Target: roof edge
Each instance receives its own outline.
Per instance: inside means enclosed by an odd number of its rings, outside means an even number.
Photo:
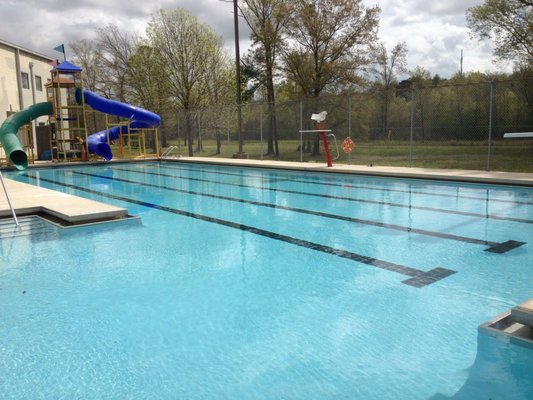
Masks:
[[[10,47],[16,50],[22,51],[31,55],[37,56],[44,59],[48,61],[54,61],[55,59],[49,56],[43,54],[15,44],[10,42],[3,39],[0,39],[0,44],[2,44],[8,47]]]

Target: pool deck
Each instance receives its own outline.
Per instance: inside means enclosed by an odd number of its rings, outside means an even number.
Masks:
[[[533,173],[517,173],[493,171],[457,170],[374,166],[348,165],[335,165],[328,167],[323,163],[309,163],[236,159],[229,159],[198,157],[179,157],[164,160],[170,162],[180,162],[253,167],[286,169],[293,170],[393,177],[446,180],[495,184],[519,185],[533,187]],[[59,219],[69,224],[79,224],[97,221],[119,219],[127,216],[127,209],[113,206],[107,204],[14,181],[3,177],[13,206],[18,215],[24,215],[44,213]],[[0,188],[0,218],[10,217],[11,213],[7,200]],[[31,168],[46,167],[58,167],[58,164],[39,163],[31,166]],[[68,163],[67,166],[80,165],[87,165],[87,163]],[[156,161],[159,159],[149,159],[148,161]]]
[[[114,206],[68,194],[15,181],[4,177],[4,181],[13,207],[17,216],[37,214],[46,214],[55,218],[66,224],[75,225],[125,218],[128,214],[127,209]],[[3,189],[0,189],[0,218],[12,217],[8,202]]]
[[[524,173],[474,170],[438,169],[399,167],[373,166],[336,164],[333,162],[333,167],[327,167],[325,163],[272,161],[212,158],[202,157],[179,157],[178,162],[202,163],[267,168],[273,168],[308,171],[338,173],[379,176],[426,179],[446,180],[481,183],[533,186],[533,173]]]

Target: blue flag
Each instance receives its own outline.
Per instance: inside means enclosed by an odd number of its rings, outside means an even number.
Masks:
[[[64,48],[64,44],[60,45],[54,48],[53,50],[63,53],[65,52]]]

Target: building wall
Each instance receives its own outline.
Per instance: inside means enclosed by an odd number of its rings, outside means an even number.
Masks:
[[[19,93],[17,85],[17,81],[15,57],[15,49],[8,47],[0,42],[0,124],[6,119],[6,111],[12,110],[17,112],[19,109],[19,101],[18,97]]]
[[[9,112],[16,112],[36,103],[47,101],[46,90],[44,86],[48,79],[50,79],[50,71],[53,67],[49,64],[53,61],[53,59],[27,49],[22,48],[14,44],[4,41],[0,39],[0,125],[4,122],[7,117]],[[36,124],[48,124],[48,117],[44,116],[37,119]],[[0,157],[5,156],[0,150]],[[33,67],[30,67],[30,63],[33,63]],[[36,143],[35,136],[33,142]]]
[[[50,79],[50,70],[53,68],[47,61],[39,60],[32,56],[21,52],[20,57],[20,66],[21,74],[24,73],[28,74],[30,81],[30,89],[22,88],[23,98],[23,108],[33,104],[33,97],[32,93],[35,93],[35,103],[47,101],[46,90],[44,86],[47,80]],[[36,121],[41,122],[48,121],[48,117],[41,117]],[[30,69],[30,63],[33,63],[33,67]],[[40,81],[40,87],[38,87],[39,79]],[[32,80],[32,71],[33,73],[33,83]]]

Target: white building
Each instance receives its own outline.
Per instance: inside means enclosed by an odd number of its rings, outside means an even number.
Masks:
[[[4,122],[8,115],[21,110],[36,103],[47,101],[46,92],[44,85],[50,77],[50,71],[53,67],[51,63],[55,61],[54,59],[34,51],[26,49],[9,42],[0,39],[0,125]],[[37,119],[35,125],[41,125],[48,124],[48,118],[45,116]],[[37,142],[35,136],[35,129],[33,129],[33,136],[34,149]],[[4,153],[0,150],[0,158],[5,157]]]

